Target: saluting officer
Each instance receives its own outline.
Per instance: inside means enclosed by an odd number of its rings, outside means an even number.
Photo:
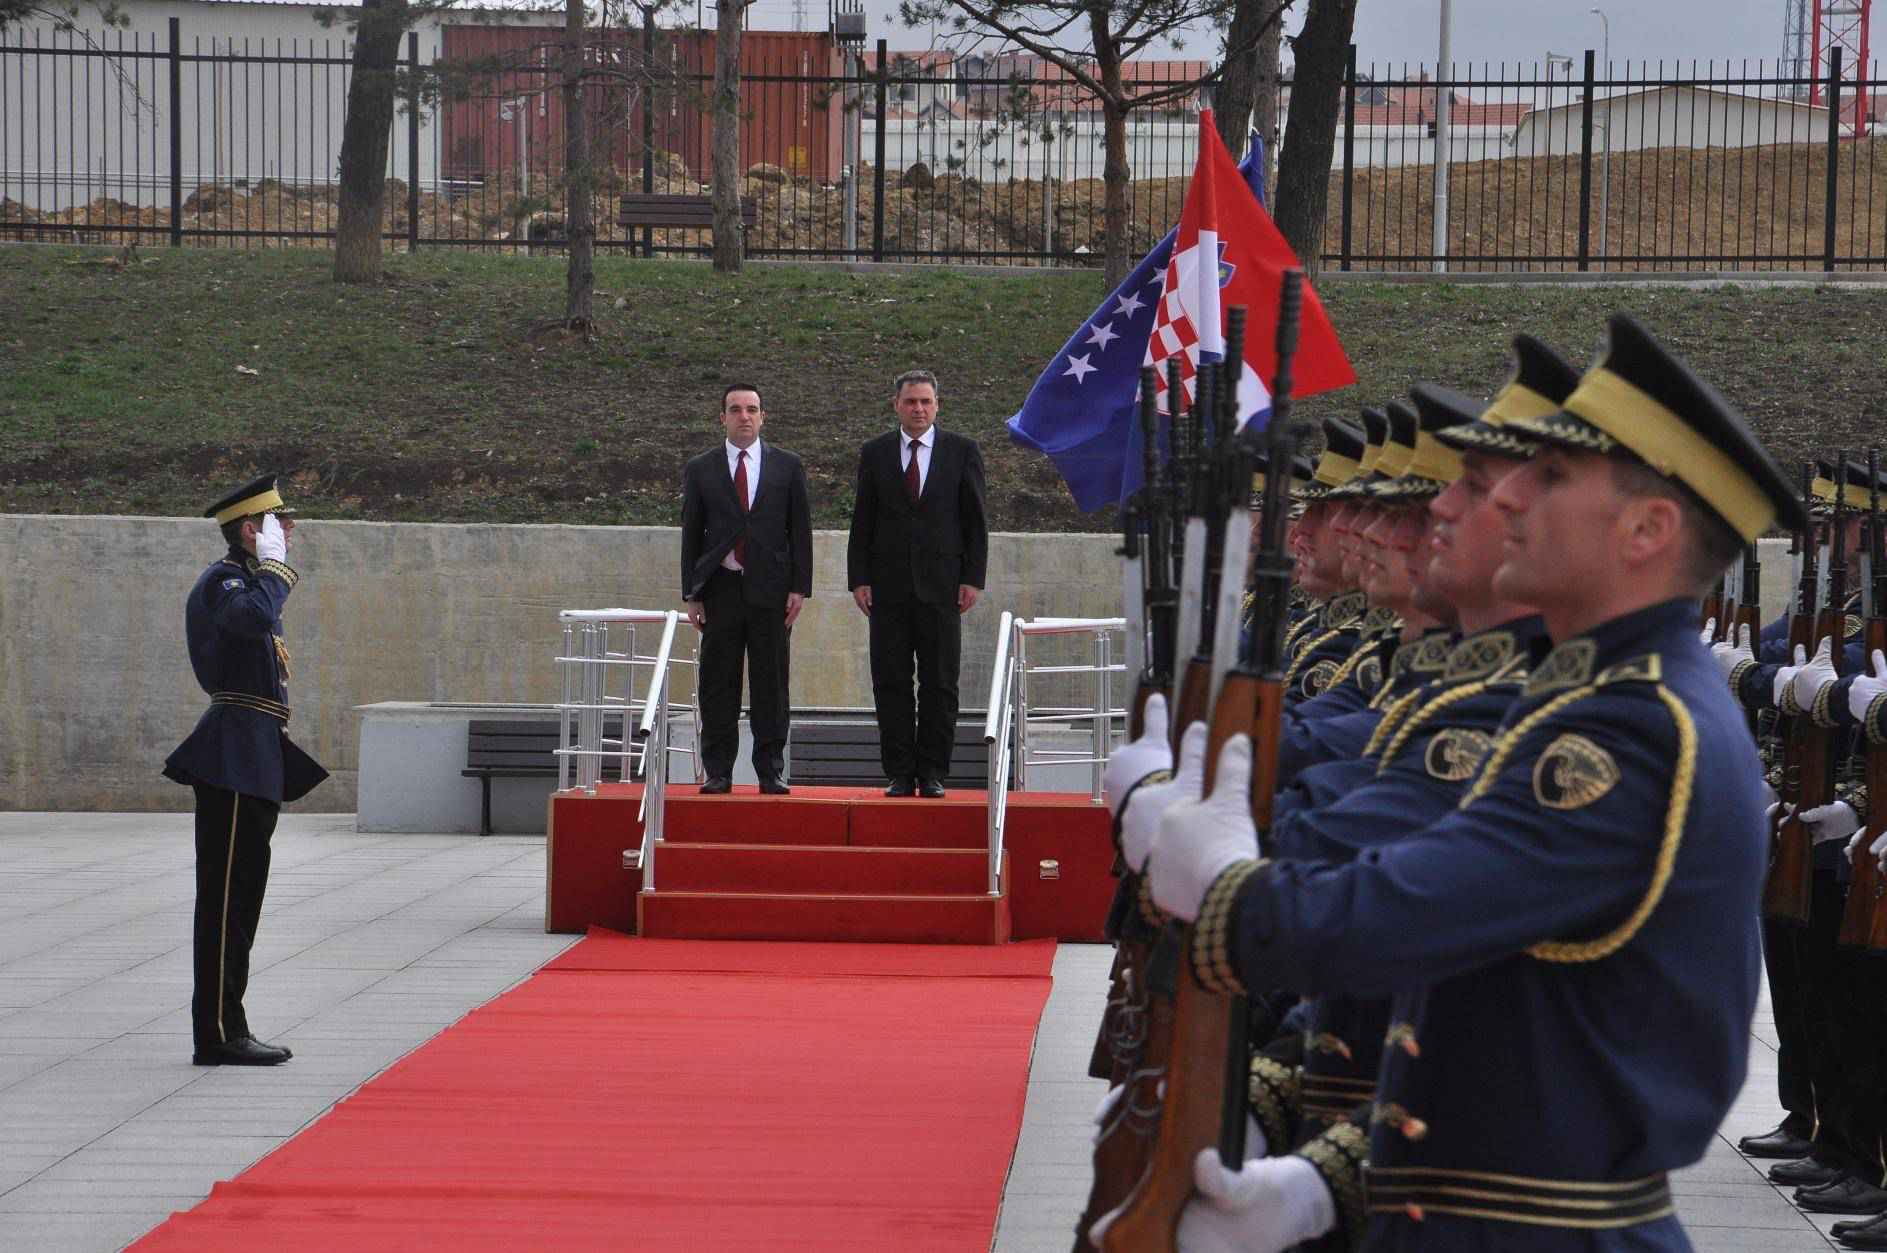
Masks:
[[[288,738],[290,655],[282,637],[282,609],[300,577],[286,562],[291,522],[273,475],[267,474],[224,497],[205,512],[221,529],[229,551],[200,574],[185,603],[185,627],[191,665],[211,703],[190,735],[166,760],[164,775],[195,790],[196,891],[192,1004],[193,1062],[198,1065],[275,1065],[290,1059],[290,1050],[256,1040],[242,1005],[270,862],[270,842],[282,804],[300,798],[327,777],[327,772]]]
[[[1348,863],[1259,859],[1249,811],[1250,740],[1229,740],[1211,797],[1167,812],[1148,865],[1154,903],[1193,926],[1189,958],[1203,984],[1226,993],[1280,979],[1301,991],[1393,996],[1391,1036],[1408,1046],[1386,1051],[1372,1128],[1349,1123],[1293,1158],[1260,1160],[1235,1173],[1202,1156],[1189,1218],[1227,1232],[1226,1247],[1273,1250],[1339,1227],[1382,1248],[1685,1249],[1666,1174],[1701,1157],[1745,1079],[1760,960],[1755,918],[1766,854],[1760,770],[1744,719],[1695,630],[1699,598],[1745,543],[1802,513],[1789,483],[1734,409],[1628,318],[1614,317],[1607,352],[1555,415],[1512,423],[1541,449],[1493,489],[1507,522],[1506,555],[1495,580],[1502,596],[1539,607],[1556,648],[1531,674],[1456,811]]]

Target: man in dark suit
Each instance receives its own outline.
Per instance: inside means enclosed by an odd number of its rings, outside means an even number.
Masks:
[[[985,581],[988,544],[981,451],[974,440],[936,428],[937,384],[931,372],[913,369],[894,381],[894,402],[900,428],[867,441],[861,450],[848,550],[848,584],[861,611],[869,617],[871,670],[887,796],[941,797],[950,761],[957,717],[962,615],[973,606]],[[918,683],[914,709],[912,687],[913,673]]]
[[[751,695],[752,759],[762,794],[787,794],[781,770],[789,720],[788,655],[791,628],[812,588],[812,542],[807,482],[802,463],[793,453],[759,440],[765,417],[757,387],[739,382],[724,389],[720,420],[726,434],[723,445],[695,457],[685,467],[682,524],[681,572],[688,617],[703,634],[697,664],[704,794],[728,793],[736,751],[744,655]]]
[[[301,577],[286,561],[293,526],[273,475],[264,475],[218,501],[205,512],[218,523],[229,549],[199,575],[185,603],[186,642],[193,672],[211,702],[188,738],[167,758],[163,774],[195,792],[196,896],[193,935],[192,1060],[198,1066],[272,1066],[290,1059],[291,1050],[256,1040],[242,1007],[270,864],[270,842],[282,804],[301,798],[328,776],[326,771],[288,738],[290,655],[282,634],[282,610]]]

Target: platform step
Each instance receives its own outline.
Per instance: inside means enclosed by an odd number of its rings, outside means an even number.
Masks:
[[[656,880],[662,891],[884,895],[974,895],[988,888],[988,855],[982,850],[679,843],[664,842],[656,860]]]
[[[987,801],[984,792],[956,792],[941,800],[883,798],[877,790],[799,789],[781,798],[742,792],[714,797],[672,791],[665,806],[664,842],[753,845],[850,846],[915,849],[978,849],[987,847]]]
[[[1008,942],[1011,930],[1007,898],[986,895],[877,895],[656,891],[638,893],[638,935],[655,938],[803,941],[999,944]]]

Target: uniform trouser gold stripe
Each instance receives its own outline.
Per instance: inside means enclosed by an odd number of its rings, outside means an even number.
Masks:
[[[218,970],[216,1022],[219,1042],[228,1043],[224,1025],[224,1007],[226,1000],[226,959],[231,886],[241,793],[232,793],[231,815],[219,931],[218,950]]]

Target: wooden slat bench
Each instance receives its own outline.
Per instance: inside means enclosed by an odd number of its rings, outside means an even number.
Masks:
[[[481,780],[481,801],[480,836],[491,835],[491,790],[493,778],[555,778],[558,774],[559,725],[556,721],[532,720],[472,720],[469,725],[467,765],[461,776]],[[612,782],[620,780],[620,759],[604,758],[601,777]],[[621,717],[606,718],[604,738],[621,738]]]
[[[871,719],[850,718],[807,720],[795,715],[788,747],[788,780],[794,784],[841,786],[869,786],[886,782],[880,762],[878,729]],[[983,738],[984,722],[980,719],[959,721],[954,740],[950,773],[942,781],[946,789],[982,789],[988,787],[988,754]]]
[[[650,227],[672,227],[712,229],[714,224],[713,202],[711,196],[655,193],[627,193],[620,197],[617,224],[625,228]],[[753,199],[743,196],[740,201],[740,215],[744,230],[751,231],[757,220],[757,205]]]

